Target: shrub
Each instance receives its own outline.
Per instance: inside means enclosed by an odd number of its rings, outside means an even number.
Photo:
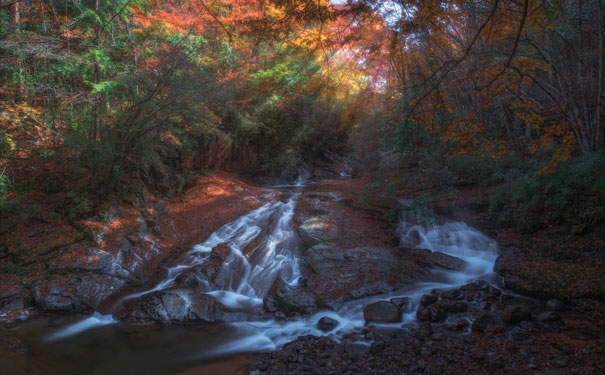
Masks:
[[[570,226],[573,232],[579,233],[603,223],[605,218],[604,211],[604,205],[605,177],[603,173],[605,167],[604,156],[602,152],[598,152],[579,157],[560,164],[551,174],[542,174],[531,171],[525,173],[497,188],[492,192],[489,210],[489,215],[502,223],[512,224],[527,230],[532,230],[551,225],[565,224]]]

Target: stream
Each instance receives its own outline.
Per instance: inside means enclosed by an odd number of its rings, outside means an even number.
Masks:
[[[293,220],[298,199],[306,187],[300,181],[297,185],[273,187],[276,192],[289,194],[289,199],[274,200],[219,228],[204,241],[176,259],[166,271],[165,277],[152,288],[122,297],[114,305],[158,291],[173,288],[177,279],[187,274],[196,277],[197,291],[213,298],[231,310],[241,313],[242,319],[236,323],[214,324],[171,324],[147,326],[134,326],[121,323],[109,312],[78,318],[63,316],[27,321],[17,328],[32,337],[32,351],[41,367],[65,374],[148,373],[173,373],[204,364],[223,363],[225,374],[235,371],[225,363],[237,364],[246,353],[275,350],[302,335],[329,336],[338,341],[348,334],[362,329],[365,324],[363,308],[370,303],[400,297],[411,298],[400,323],[379,325],[398,327],[416,322],[416,311],[421,297],[434,289],[451,289],[481,278],[495,284],[499,279],[493,272],[498,249],[496,242],[465,223],[442,219],[427,226],[420,225],[413,211],[404,202],[397,230],[401,246],[439,251],[466,261],[465,268],[459,271],[435,270],[421,280],[389,293],[345,302],[333,310],[325,310],[309,315],[282,320],[267,319],[267,315],[257,313],[263,307],[263,300],[277,277],[294,287],[302,276],[301,247]],[[204,276],[204,267],[213,255],[212,250],[220,244],[228,244],[229,253],[211,280]],[[327,333],[316,328],[318,321],[326,316],[338,321],[337,326]]]

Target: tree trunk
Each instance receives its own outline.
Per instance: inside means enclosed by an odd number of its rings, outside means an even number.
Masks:
[[[16,31],[19,27],[20,23],[20,15],[19,11],[20,5],[18,1],[15,1],[10,7],[11,16],[14,28]]]

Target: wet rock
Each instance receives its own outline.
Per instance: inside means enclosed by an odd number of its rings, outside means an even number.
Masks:
[[[477,280],[460,288],[463,290],[472,290],[485,291],[489,288],[490,284],[487,281],[483,280]]]
[[[364,297],[376,295],[385,293],[390,291],[394,289],[394,287],[383,281],[379,281],[368,285],[366,285],[351,291],[348,295],[348,299],[359,299]]]
[[[494,318],[491,314],[483,312],[474,320],[471,328],[473,332],[484,332],[490,325],[494,323]]]
[[[335,243],[322,243],[307,249],[304,253],[305,275],[309,289],[327,303],[332,302],[339,303],[345,300],[362,298],[368,296],[385,293],[394,289],[394,285],[408,279],[417,270],[409,268],[417,266],[410,262],[411,266],[402,263],[397,250],[393,249],[375,247],[341,248]]]
[[[153,320],[161,322],[183,322],[189,319],[189,308],[191,304],[189,296],[185,294],[187,292],[176,291],[162,292],[151,293],[140,298],[143,309]],[[212,312],[208,308],[199,310],[203,312],[199,318],[205,321],[204,317],[208,318]]]
[[[540,322],[549,324],[553,323],[562,319],[561,315],[559,313],[552,311],[547,311],[540,314],[537,319]]]
[[[401,308],[397,305],[389,301],[379,301],[366,306],[363,312],[365,321],[369,323],[370,322],[389,323],[395,323],[401,321],[401,317],[402,313]]]
[[[312,293],[304,291],[296,287],[287,284],[280,279],[275,281],[268,294],[263,301],[263,305],[267,311],[280,311],[288,315],[295,313],[311,313],[318,310],[322,302]]]
[[[430,321],[431,322],[443,322],[447,318],[447,314],[440,306],[436,305],[431,305],[425,308],[419,308],[416,315],[418,320],[422,322]]]
[[[459,318],[454,320],[443,325],[444,328],[449,330],[452,331],[459,331],[466,330],[470,323],[469,323],[468,319],[464,318]]]
[[[431,266],[436,267],[442,268],[450,270],[461,270],[465,267],[466,263],[465,261],[456,257],[440,252],[431,252],[426,260]]]
[[[392,298],[390,301],[393,303],[397,304],[404,312],[408,310],[411,299],[408,297],[398,297],[396,298]]]
[[[432,326],[430,322],[424,322],[419,324],[415,332],[414,333],[414,338],[415,338],[421,341],[424,341],[430,338],[433,333],[433,331]]]
[[[120,265],[124,268],[123,264],[131,253],[131,246],[132,248],[130,241],[126,238],[121,238],[120,242],[122,244],[121,245],[117,252],[116,259],[116,263]]]
[[[444,299],[440,301],[438,305],[445,311],[449,313],[459,313],[466,312],[469,308],[467,303],[462,301],[455,301],[447,299]]]
[[[420,305],[424,307],[425,307],[434,303],[437,302],[438,298],[438,297],[434,295],[425,294],[421,297],[420,301]]]
[[[20,310],[25,308],[31,305],[32,298],[30,292],[25,288],[20,285],[15,285],[7,283],[6,284],[0,283],[0,313],[8,311]]]
[[[82,276],[69,275],[52,280],[43,280],[38,282],[33,289],[33,295],[35,302],[45,310],[50,311],[88,311],[96,309],[100,303],[113,294],[121,290],[126,284],[126,280],[110,275],[99,275],[87,273]]]
[[[336,320],[329,317],[323,317],[318,321],[317,326],[317,328],[322,331],[327,332],[332,330],[338,326],[339,322]]]
[[[560,312],[564,310],[565,308],[565,304],[561,301],[556,299],[552,299],[546,302],[546,308],[552,311]]]
[[[457,300],[465,298],[464,297],[464,293],[459,289],[455,289],[447,291],[446,291],[441,294],[441,298],[453,300]]]
[[[202,294],[199,295],[187,290],[172,289],[170,290],[160,291],[147,294],[130,304],[129,316],[141,316],[159,322],[229,322],[244,318],[244,314],[233,312],[229,310],[210,296]]]
[[[124,270],[118,263],[114,257],[109,253],[103,250],[92,248],[88,250],[88,251],[86,256],[81,256],[71,253],[67,253],[50,263],[51,266],[61,271],[67,271],[73,273],[83,273],[88,272],[101,275],[106,274],[111,274],[125,277],[128,275],[128,271]]]
[[[193,272],[184,272],[180,274],[175,278],[175,283],[182,286],[187,287],[194,288],[200,285],[200,280],[197,275]]]
[[[224,243],[221,243],[214,247],[211,252],[211,258],[215,258],[223,262],[228,259],[229,256],[231,255],[232,251],[228,244]]]
[[[531,313],[526,305],[518,304],[513,305],[509,305],[505,306],[502,312],[502,319],[505,323],[512,324],[518,323],[524,320],[531,320]]]
[[[305,244],[312,246],[324,242],[334,240],[339,238],[339,229],[335,219],[327,215],[321,215],[312,217],[304,221],[302,225],[298,229],[301,238]]]

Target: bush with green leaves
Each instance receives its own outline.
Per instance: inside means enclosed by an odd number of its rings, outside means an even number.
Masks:
[[[561,224],[568,225],[573,232],[579,233],[602,225],[605,220],[605,204],[604,200],[605,188],[605,155],[601,152],[594,152],[562,163],[551,173],[540,173],[536,170],[527,172],[494,189],[490,200],[489,215],[500,222],[515,225],[526,230],[534,230],[548,226]]]

